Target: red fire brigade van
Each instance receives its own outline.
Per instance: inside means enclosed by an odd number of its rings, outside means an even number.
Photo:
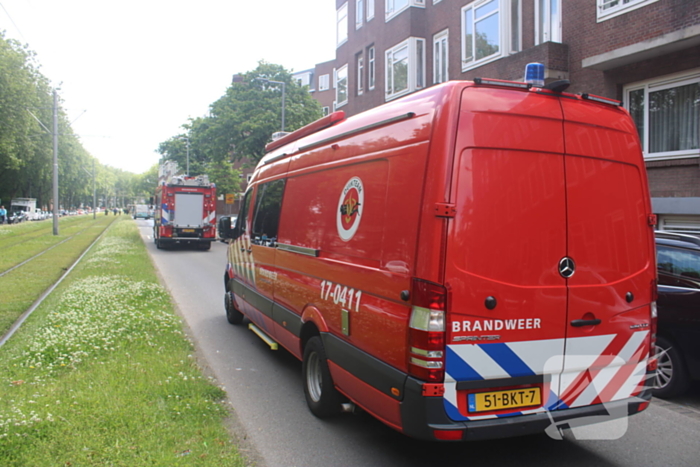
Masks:
[[[233,232],[225,277],[227,318],[233,325],[243,321],[274,348],[280,344],[302,361],[306,399],[312,412],[321,418],[341,411],[341,403],[355,404],[389,426],[411,437],[433,440],[461,440],[505,437],[545,431],[549,426],[637,413],[645,409],[651,396],[645,384],[656,363],[651,356],[656,322],[653,217],[640,145],[634,123],[618,102],[589,95],[575,95],[523,83],[481,79],[440,84],[347,119],[338,111],[271,144],[256,169]]]

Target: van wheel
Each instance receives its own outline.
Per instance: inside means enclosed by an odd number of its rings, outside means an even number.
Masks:
[[[242,323],[244,316],[240,311],[236,309],[232,294],[231,292],[226,292],[225,297],[225,307],[227,320],[231,324],[237,325]]]
[[[680,395],[688,389],[690,382],[687,371],[681,355],[671,342],[662,337],[657,337],[656,346],[656,354],[658,362],[658,366],[654,382],[653,396],[661,398],[670,398]]]
[[[199,245],[199,249],[203,251],[207,251],[211,249],[211,243],[207,242]]]
[[[304,356],[302,364],[302,372],[304,383],[304,390],[307,403],[312,413],[319,418],[326,418],[339,414],[341,410],[342,395],[335,389],[327,363],[324,347],[320,337],[316,336],[310,339],[307,343],[304,350]]]

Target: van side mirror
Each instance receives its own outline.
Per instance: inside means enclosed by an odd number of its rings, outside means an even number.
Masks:
[[[234,216],[222,216],[218,222],[218,227],[219,237],[222,242],[226,242],[226,240],[231,239],[235,239],[240,235],[237,228],[236,223],[237,218]]]

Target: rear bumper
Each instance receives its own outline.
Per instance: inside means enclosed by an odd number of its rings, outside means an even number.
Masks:
[[[462,431],[462,437],[457,441],[466,441],[505,438],[548,432],[558,432],[557,427],[564,428],[580,426],[620,418],[638,413],[646,407],[640,407],[651,399],[651,391],[646,389],[637,397],[608,403],[541,413],[474,421],[452,421],[446,414],[442,397],[426,397],[422,395],[422,382],[409,377],[406,382],[404,398],[401,403],[402,433],[418,439],[437,440],[434,430]]]
[[[217,238],[206,237],[208,238],[186,237],[159,237],[158,240],[162,243],[169,244],[169,243],[173,244],[200,243],[209,243],[214,242]]]

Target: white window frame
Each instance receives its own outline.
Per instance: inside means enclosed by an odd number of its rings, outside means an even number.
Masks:
[[[562,0],[535,0],[535,46],[547,42],[553,42],[562,43]],[[551,8],[552,2],[557,3],[558,21],[553,21]],[[542,7],[544,2],[544,9]]]
[[[449,80],[449,29],[446,29],[433,36],[433,84],[437,84],[445,82]],[[445,63],[442,63],[442,58],[443,54]],[[445,50],[444,54],[442,53],[443,49]]]
[[[322,112],[323,116],[327,116],[330,112],[330,107],[328,106],[323,106],[322,108]]]
[[[461,8],[461,16],[460,20],[461,26],[461,51],[462,73],[478,67],[514,53],[520,52],[517,50],[513,50],[513,37],[511,25],[514,20],[518,22],[517,34],[521,34],[522,28],[522,17],[520,0],[477,0]],[[476,53],[475,47],[473,41],[469,44],[466,43],[466,35],[467,25],[465,19],[465,15],[467,11],[471,11],[472,21],[471,27],[474,29],[476,24],[480,22],[488,19],[495,15],[498,15],[498,51],[495,53],[477,60],[475,57]],[[494,1],[497,7],[496,10],[475,19],[476,10]],[[517,6],[518,18],[512,18],[511,8],[517,1]],[[518,36],[515,49],[521,49],[521,41]],[[467,60],[468,56],[467,53],[468,48],[473,59]]]
[[[346,64],[336,70],[335,75],[335,79],[336,99],[336,103],[335,107],[339,108],[347,104],[349,100],[349,86],[348,65]],[[341,101],[340,98],[339,92],[341,88],[339,85],[343,79],[345,82],[345,99]],[[344,77],[340,77],[344,75]]]
[[[368,90],[374,90],[376,85],[376,50],[374,46],[370,46],[368,50]]]
[[[596,10],[597,14],[597,22],[602,22],[645,6],[656,2],[659,0],[597,0],[597,6]]]
[[[365,0],[355,0],[355,28],[356,30],[360,29],[363,25],[364,21],[364,4]]]
[[[364,91],[364,56],[360,53],[357,57],[356,64],[357,62],[357,95],[362,95]]]
[[[510,48],[510,54],[519,53],[522,49],[522,0],[510,0],[511,5],[508,9],[508,14],[506,17],[507,25],[507,33],[505,38]],[[517,31],[513,35],[513,24],[514,20],[517,24]],[[516,18],[513,18],[513,8],[514,4],[516,11]]]
[[[337,10],[336,15],[336,48],[347,42],[348,38],[348,3],[346,2]]]
[[[367,5],[366,20],[368,22],[374,18],[375,14],[375,0],[366,0]]]
[[[385,22],[387,22],[401,13],[411,7],[425,8],[425,0],[385,0]],[[397,2],[399,4],[397,7]]]
[[[645,160],[662,160],[691,158],[700,156],[700,148],[672,151],[661,152],[649,154],[649,124],[648,99],[649,93],[692,84],[696,84],[700,85],[700,69],[695,69],[689,72],[686,72],[669,75],[627,85],[623,89],[623,104],[629,111],[630,103],[630,93],[634,91],[644,90],[644,99],[645,107],[643,124],[645,129],[640,137],[642,143]]]
[[[324,74],[319,76],[318,83],[318,90],[321,91],[325,91],[330,89],[330,78],[329,74]]]
[[[389,101],[410,93],[414,92],[425,87],[425,58],[426,54],[425,47],[426,39],[414,37],[409,38],[394,46],[388,49],[385,54],[385,101]],[[390,83],[393,79],[393,56],[404,48],[407,49],[407,88],[394,92],[393,87]]]

